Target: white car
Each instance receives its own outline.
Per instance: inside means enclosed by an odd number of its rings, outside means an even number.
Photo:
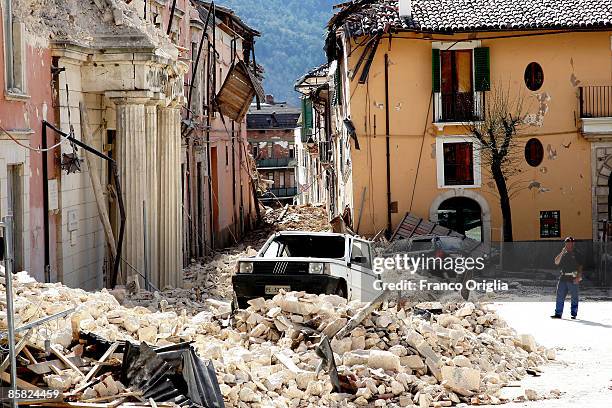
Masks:
[[[277,232],[271,236],[256,256],[238,260],[237,272],[232,279],[234,292],[239,306],[246,307],[248,300],[260,297],[270,298],[281,291],[303,291],[316,294],[335,294],[351,300],[366,301],[375,296],[374,283],[377,277],[372,270],[373,253],[370,241],[346,234],[296,231]]]

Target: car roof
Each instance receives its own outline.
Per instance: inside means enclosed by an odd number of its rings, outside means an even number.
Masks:
[[[279,236],[295,236],[300,235],[323,236],[333,236],[345,238],[351,236],[350,234],[345,234],[329,232],[323,232],[301,231],[279,231],[274,234],[274,235]]]

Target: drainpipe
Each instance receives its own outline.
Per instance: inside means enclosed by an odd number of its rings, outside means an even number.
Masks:
[[[387,235],[390,236],[392,232],[391,211],[391,179],[390,156],[390,120],[389,97],[389,63],[388,54],[385,54],[384,66],[385,70],[385,111],[386,133],[386,167],[387,189]]]

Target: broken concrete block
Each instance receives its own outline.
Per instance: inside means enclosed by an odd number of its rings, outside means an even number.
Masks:
[[[480,379],[480,372],[474,369],[465,367],[457,367],[443,366],[441,369],[443,385],[455,392],[461,395],[470,396],[480,389],[481,380]]]
[[[532,401],[538,400],[538,394],[535,390],[531,389],[526,389],[525,392],[525,398],[526,396],[527,400]]]
[[[455,366],[462,367],[472,367],[472,364],[470,360],[466,357],[462,355],[458,355],[453,358],[452,361]]]
[[[401,365],[409,367],[410,369],[417,370],[423,369],[426,367],[425,364],[420,356],[416,355],[408,355],[410,356],[405,356],[400,358]]]
[[[353,350],[353,351],[346,353],[342,356],[343,360],[343,365],[347,366],[362,365],[367,365],[369,357],[370,352],[365,350]]]
[[[400,371],[400,357],[388,351],[376,350],[371,350],[368,359],[367,363],[368,367],[376,369],[377,368],[381,368],[385,370],[394,371]]]
[[[532,352],[537,351],[537,345],[533,336],[528,334],[521,334],[518,338],[518,345],[526,351],[528,352]]]

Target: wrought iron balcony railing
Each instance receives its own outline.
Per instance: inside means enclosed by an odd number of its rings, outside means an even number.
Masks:
[[[580,112],[581,118],[601,118],[612,117],[612,85],[605,86],[586,86],[580,87]]]
[[[275,197],[280,198],[292,197],[296,195],[297,195],[297,188],[295,187],[293,188],[272,188],[270,189],[266,192],[262,194],[263,199],[264,198],[271,198]]]
[[[289,167],[293,166],[295,159],[287,157],[285,158],[273,158],[258,160],[256,161],[256,165],[258,168],[277,167]]]
[[[434,106],[434,118],[435,122],[468,122],[481,120],[484,106],[484,92],[455,92],[451,93],[440,93],[436,95]]]

